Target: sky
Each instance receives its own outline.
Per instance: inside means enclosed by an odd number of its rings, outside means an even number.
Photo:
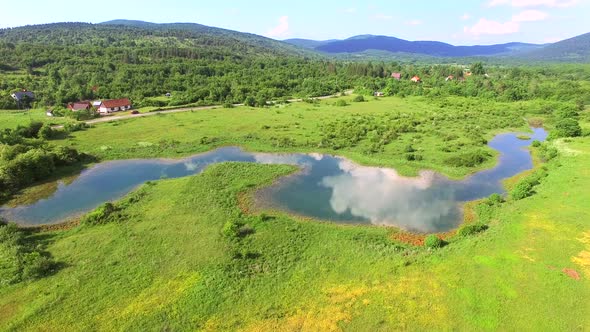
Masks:
[[[300,0],[296,1],[266,0],[168,0],[164,1],[146,0],[104,0],[92,1],[70,0],[28,0],[23,10],[3,10],[13,6],[14,1],[0,0],[0,28],[56,22],[84,22],[97,23],[115,19],[132,19],[159,23],[186,22],[196,23],[267,36],[275,39],[302,38],[319,40],[341,39],[364,34],[386,35],[411,40],[436,40],[458,45],[489,44],[517,41],[521,42],[544,43],[553,42],[590,32],[590,0],[372,0],[365,1],[349,0]]]

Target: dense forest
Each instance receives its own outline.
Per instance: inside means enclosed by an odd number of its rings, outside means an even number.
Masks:
[[[13,109],[17,106],[10,96],[11,92],[22,89],[34,91],[37,96],[35,106],[40,107],[62,105],[75,100],[130,97],[136,106],[172,106],[196,103],[201,104],[242,103],[248,98],[262,105],[267,101],[293,97],[311,97],[330,94],[353,88],[365,94],[382,91],[387,95],[407,96],[412,95],[435,96],[447,95],[479,97],[505,101],[540,99],[590,101],[590,88],[581,82],[590,80],[590,67],[583,65],[551,65],[540,67],[484,67],[479,63],[472,69],[469,64],[461,65],[404,64],[396,62],[368,62],[340,61],[315,55],[294,46],[262,37],[195,25],[174,24],[167,26],[145,24],[136,26],[118,25],[96,25],[80,23],[62,23],[0,30],[0,109]],[[402,72],[400,81],[391,78],[391,72]],[[417,74],[422,79],[419,85],[409,79]],[[169,92],[173,95],[168,99],[153,99]],[[444,79],[453,74],[453,81]]]

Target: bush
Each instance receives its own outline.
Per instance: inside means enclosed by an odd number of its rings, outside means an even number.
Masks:
[[[52,269],[54,262],[38,250],[37,246],[33,245],[24,235],[23,231],[18,228],[15,224],[7,224],[0,222],[0,286],[12,284],[41,277],[45,275]]]
[[[488,226],[484,224],[470,224],[463,226],[457,231],[457,235],[465,237],[466,236],[468,236],[476,234],[484,231],[488,229]]]
[[[531,196],[535,193],[534,188],[542,181],[540,180],[548,174],[542,170],[536,172],[524,179],[517,183],[513,189],[510,194],[514,200],[520,200]]]
[[[344,107],[349,105],[344,99],[340,99],[336,101],[334,105],[340,107]]]
[[[353,102],[365,102],[365,100],[364,96],[360,95],[357,95],[353,100]]]
[[[112,203],[108,202],[103,204],[82,218],[82,224],[95,225],[105,224],[110,222],[115,221],[121,216],[117,213],[118,209]]]
[[[540,141],[536,140],[534,140],[531,145],[536,148],[540,147],[543,144]]]
[[[40,129],[38,133],[39,138],[48,139],[49,139],[54,136],[54,132],[53,130],[49,124],[45,123]]]
[[[582,130],[577,120],[571,118],[567,118],[558,121],[555,126],[555,131],[551,132],[551,137],[553,138],[574,137],[578,137],[582,135]]]
[[[505,201],[503,197],[499,194],[495,193],[491,195],[490,195],[484,203],[490,206],[498,205],[504,202]]]
[[[225,223],[222,229],[222,234],[226,237],[230,239],[234,239],[239,237],[240,235],[240,229],[243,225],[240,221],[230,220]]]
[[[466,153],[456,156],[451,157],[446,160],[446,163],[452,166],[457,167],[473,167],[477,166],[481,164],[489,159],[491,155],[487,152],[482,150]]]
[[[444,245],[444,241],[437,236],[435,235],[429,235],[425,238],[424,245],[424,246],[431,249],[435,249],[440,248]]]

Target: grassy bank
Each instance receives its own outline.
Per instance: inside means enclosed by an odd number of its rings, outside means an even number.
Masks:
[[[119,221],[98,225],[85,225],[71,230],[37,234],[31,240],[40,241],[63,267],[53,275],[34,282],[10,286],[0,290],[0,325],[3,329],[150,330],[171,329],[237,330],[337,330],[446,329],[479,330],[483,329],[566,330],[590,328],[590,309],[583,300],[590,295],[590,271],[589,252],[590,220],[586,219],[590,174],[585,166],[590,163],[590,139],[584,138],[560,144],[563,156],[548,165],[549,173],[531,198],[504,203],[493,214],[490,229],[481,234],[455,240],[449,245],[435,252],[390,241],[390,230],[383,228],[345,226],[293,220],[286,216],[265,217],[243,215],[238,208],[237,194],[270,183],[274,178],[292,172],[292,167],[232,163],[213,166],[201,175],[149,184],[130,196],[121,211]]]

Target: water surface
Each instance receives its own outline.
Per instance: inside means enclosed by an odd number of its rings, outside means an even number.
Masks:
[[[30,205],[0,208],[0,216],[24,225],[54,224],[91,210],[104,202],[119,199],[141,184],[153,180],[182,177],[198,173],[209,165],[227,161],[250,162],[265,164],[290,164],[302,167],[302,171],[258,192],[255,200],[259,206],[282,209],[299,215],[345,223],[368,224],[394,226],[411,231],[426,233],[448,231],[458,226],[462,219],[461,206],[463,202],[486,197],[493,193],[505,193],[500,181],[532,168],[532,159],[526,147],[534,140],[545,140],[547,133],[542,129],[535,129],[530,140],[519,140],[516,134],[500,134],[490,141],[489,146],[500,152],[499,163],[492,169],[479,172],[463,180],[455,181],[431,171],[422,171],[418,177],[402,177],[393,169],[359,166],[344,158],[318,154],[271,154],[246,152],[237,147],[228,147],[180,160],[151,159],[111,161],[99,164],[83,171],[77,179],[68,184],[60,182],[55,193]]]

